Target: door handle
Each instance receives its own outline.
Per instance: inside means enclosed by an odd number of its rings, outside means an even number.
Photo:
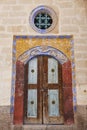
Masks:
[[[47,88],[44,88],[44,91],[47,91]]]
[[[43,92],[45,92],[47,89],[48,88],[44,88],[40,90]]]
[[[41,89],[41,92],[44,92],[44,89]]]

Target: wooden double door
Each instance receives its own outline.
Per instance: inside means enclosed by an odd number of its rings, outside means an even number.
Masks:
[[[26,64],[25,69],[25,76],[24,74],[25,80],[25,86],[24,91],[25,89],[24,100],[24,123],[31,124],[63,124],[63,104],[62,99],[63,101],[62,90],[62,75],[61,66],[59,62],[55,59],[53,57],[45,56],[38,56],[32,59]]]

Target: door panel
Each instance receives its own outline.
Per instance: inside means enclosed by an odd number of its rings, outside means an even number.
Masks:
[[[40,71],[40,67],[41,65],[39,63],[39,58],[33,58],[33,59],[29,61],[25,67],[25,92],[24,96],[25,94],[24,105],[24,123],[27,124],[33,124],[31,123],[38,124],[42,124],[42,98],[41,96],[42,94],[40,90],[40,81],[38,77],[41,77]]]
[[[27,111],[27,117],[35,117],[36,119],[37,115],[37,89],[28,89],[28,101],[27,108],[28,106]]]
[[[43,68],[46,75],[44,76],[47,78],[49,78],[45,81],[44,90],[45,88],[44,93],[44,95],[43,100],[45,101],[43,101],[45,105],[43,106],[46,107],[42,110],[44,110],[43,113],[44,113],[43,116],[43,123],[46,124],[62,124],[63,122],[63,115],[62,100],[62,93],[59,92],[62,92],[62,87],[61,82],[62,84],[61,75],[61,67],[59,63],[54,58],[50,57],[45,57],[44,60],[45,67]],[[51,75],[51,79],[50,77]]]
[[[49,116],[55,116],[53,117],[58,116],[60,115],[59,112],[59,91],[57,90],[48,90],[48,110]]]
[[[24,122],[27,123],[45,124],[62,124],[63,122],[63,115],[62,98],[62,88],[61,71],[61,67],[57,60],[54,59],[54,58],[46,56],[39,56],[29,61],[26,67],[27,68],[25,72],[27,72],[27,74],[25,74],[25,79],[27,79],[25,85],[26,89],[25,94],[25,109],[26,107],[24,114],[25,112],[25,117]]]
[[[37,58],[35,58],[29,62],[28,67],[28,84],[37,84],[37,68],[38,70],[37,65]]]
[[[53,58],[48,58],[48,83],[58,83],[58,62]]]

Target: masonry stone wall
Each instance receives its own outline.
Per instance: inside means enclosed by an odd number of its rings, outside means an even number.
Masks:
[[[8,106],[0,106],[0,130],[10,130],[12,122],[11,123],[12,117],[10,113],[10,107]]]
[[[32,10],[38,6],[41,5],[46,5],[52,8],[57,12],[58,20],[58,24],[56,28],[56,29],[49,33],[43,35],[54,35],[73,35],[74,41],[75,62],[76,81],[77,99],[77,104],[79,108],[82,119],[84,119],[84,122],[87,122],[87,121],[83,115],[87,116],[85,113],[81,115],[81,111],[80,108],[84,109],[87,114],[87,107],[86,109],[87,103],[87,0],[0,0],[0,108],[3,109],[2,106],[7,108],[7,106],[10,106],[11,89],[12,71],[12,57],[13,37],[15,35],[42,35],[34,31],[31,27],[29,23],[29,16]],[[2,116],[0,116],[0,126],[2,123],[3,117],[1,117],[5,115],[2,114]],[[87,125],[83,123],[84,125],[84,130],[86,130],[87,129]],[[9,114],[6,114],[4,118],[7,119],[8,116],[9,118]],[[0,130],[6,129],[1,127]],[[7,109],[4,110],[7,111]],[[83,130],[81,127],[80,128]]]

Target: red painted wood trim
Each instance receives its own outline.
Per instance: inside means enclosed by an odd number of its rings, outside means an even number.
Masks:
[[[62,82],[63,86],[63,99],[64,113],[64,124],[73,124],[74,120],[73,105],[73,101],[72,86],[72,71],[71,62],[69,61],[65,63],[62,65],[62,80],[63,84]]]
[[[14,124],[23,124],[23,112],[24,98],[24,64],[19,61],[17,61],[16,64],[16,80],[15,95],[14,110]]]

